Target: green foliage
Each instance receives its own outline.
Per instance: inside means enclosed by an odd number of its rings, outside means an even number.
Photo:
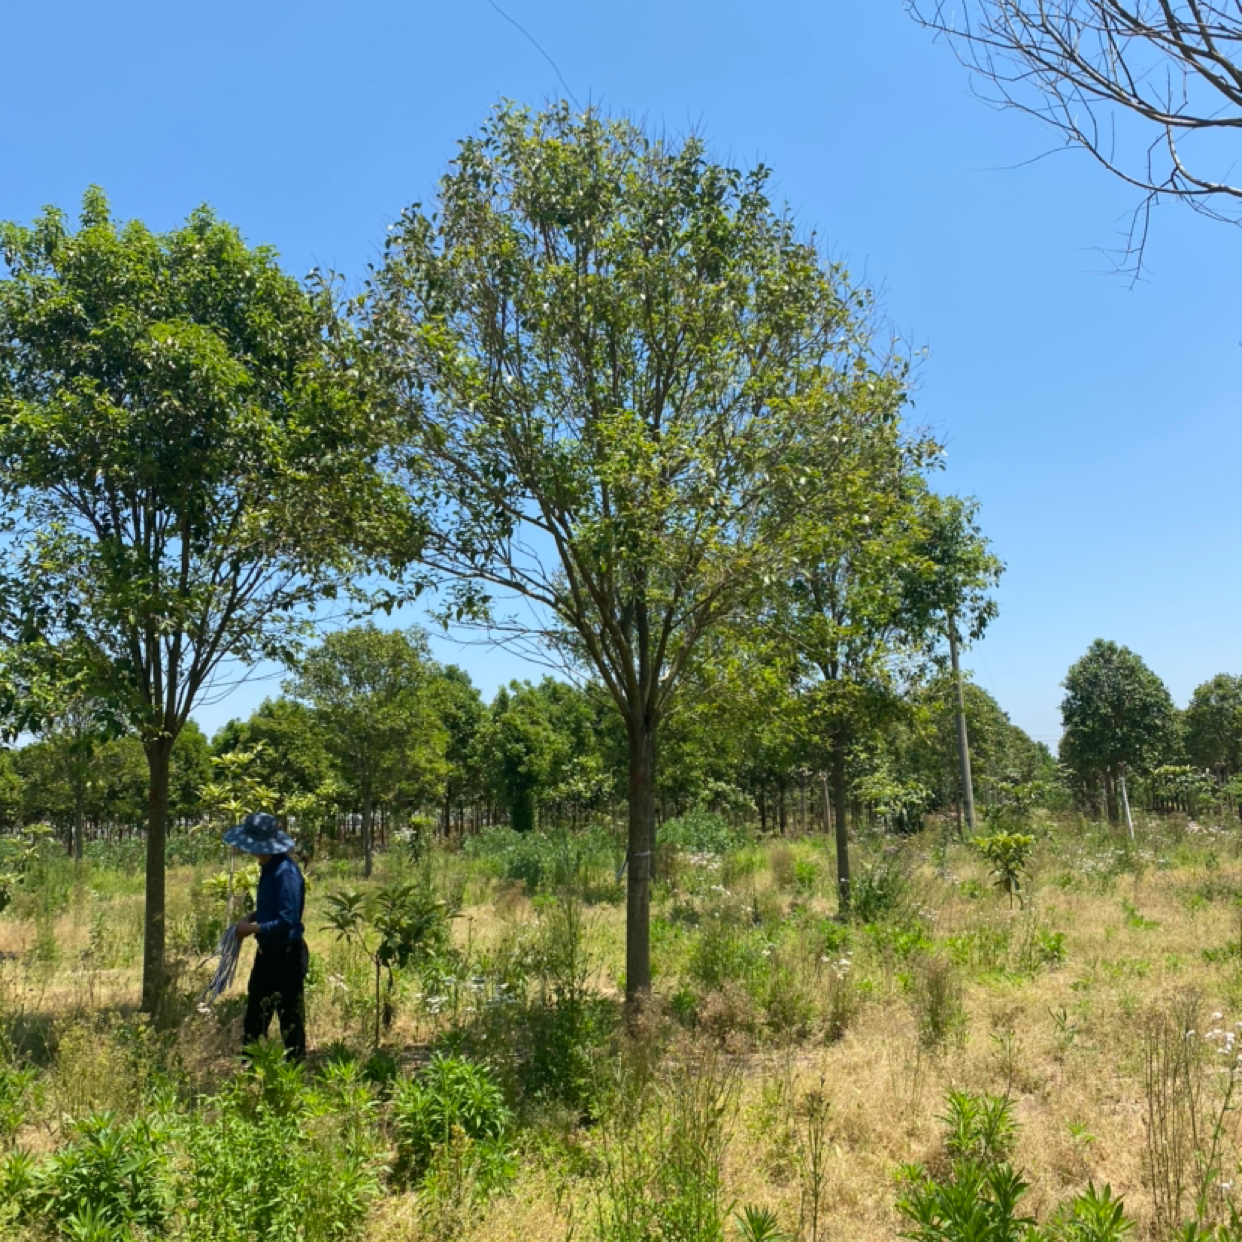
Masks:
[[[859,923],[868,924],[876,923],[899,911],[904,904],[908,887],[907,861],[898,851],[887,852],[855,869],[851,878],[850,918]]]
[[[287,660],[310,629],[308,613],[323,598],[366,593],[359,587],[391,548],[394,529],[409,535],[404,502],[375,467],[384,424],[363,390],[347,320],[339,315],[331,280],[315,278],[307,288],[281,271],[272,249],[247,247],[238,232],[200,207],[182,227],[164,235],[114,219],[102,191],[93,186],[84,195],[78,232],[52,207],[30,225],[0,225],[0,250],[9,276],[0,282],[0,495],[11,533],[2,546],[7,618],[22,640],[0,648],[0,709],[7,731],[46,729],[69,698],[90,704],[99,724],[135,734],[150,764],[149,875],[162,871],[171,752],[197,701],[223,661]],[[143,1006],[151,1013],[164,1002],[164,884],[149,884],[144,941]]]
[[[118,1230],[130,1224],[158,1232],[167,1220],[171,1204],[170,1174],[163,1150],[167,1137],[141,1117],[124,1123],[108,1111],[79,1120],[72,1128],[70,1141],[36,1171],[33,1201],[41,1212],[64,1228],[74,1218]]]
[[[679,1242],[723,1242],[726,1208],[723,1202],[722,1163],[727,1130],[737,1103],[737,1075],[717,1057],[696,1060],[661,1081],[652,1082],[642,1077],[620,1083],[619,1097],[603,1122],[600,1149],[602,1174],[594,1189],[594,1233],[598,1242],[647,1242],[654,1237]]]
[[[30,871],[38,867],[43,857],[44,843],[50,835],[46,825],[35,825],[22,834],[0,836],[0,912],[4,911],[12,902],[15,892]]]
[[[323,1096],[307,1086],[300,1066],[286,1064],[277,1048],[274,1057],[256,1059],[254,1071],[217,1097],[208,1100],[186,1121],[181,1139],[185,1155],[179,1189],[178,1236],[188,1242],[249,1242],[261,1238],[295,1238],[309,1242],[347,1242],[357,1236],[379,1185],[383,1165],[377,1136],[368,1118],[370,1095],[351,1071],[338,1071],[328,1078]]]
[[[1007,1164],[980,1165],[969,1162],[956,1162],[948,1179],[939,1182],[917,1169],[908,1174],[906,1187],[896,1206],[908,1225],[901,1236],[920,1242],[1028,1242],[1035,1218],[1020,1214],[1019,1204],[1029,1185]]]
[[[745,840],[744,834],[732,828],[722,816],[700,809],[669,820],[662,824],[659,831],[659,839],[661,843],[673,849],[696,855],[722,856],[735,849]]]
[[[1162,762],[1175,742],[1176,724],[1175,710],[1167,688],[1133,651],[1098,638],[1066,674],[1062,713],[1064,733],[1061,743],[1061,756],[1085,785],[1107,772],[1114,781],[1128,768],[1141,772]],[[1115,817],[1117,808],[1110,806],[1110,816]]]
[[[734,1213],[734,1224],[739,1242],[791,1242],[791,1235],[779,1228],[779,1217],[774,1210],[753,1205],[745,1205]]]
[[[904,1188],[896,1204],[907,1225],[901,1236],[920,1242],[1120,1242],[1134,1230],[1134,1222],[1125,1216],[1124,1205],[1106,1184],[1099,1192],[1091,1182],[1085,1191],[1058,1206],[1048,1223],[1041,1227],[1032,1216],[1020,1214],[1020,1203],[1029,1185],[1007,1162],[1018,1135],[1009,1098],[950,1091],[942,1120],[945,1150],[951,1161],[948,1177],[941,1179],[931,1176],[923,1166],[904,1166],[899,1176]]]
[[[0,1061],[0,1144],[7,1144],[11,1142],[24,1122],[34,1098],[38,1076],[37,1071],[32,1067],[24,1067]]]
[[[1136,1227],[1134,1222],[1125,1215],[1124,1202],[1119,1198],[1114,1198],[1109,1184],[1098,1191],[1093,1182],[1089,1182],[1086,1190],[1058,1208],[1052,1220],[1043,1232],[1047,1242],[1120,1242],[1131,1235]]]
[[[946,1098],[946,1110],[940,1117],[945,1150],[953,1160],[963,1160],[986,1166],[1002,1163],[1010,1158],[1017,1136],[1017,1126],[1012,1114],[1012,1101],[1007,1097],[997,1097],[950,1090]]]
[[[381,1024],[389,1025],[392,1019],[392,998],[396,970],[435,954],[447,942],[449,910],[448,904],[435,896],[428,876],[415,881],[387,884],[367,896],[352,889],[326,896],[328,921],[322,930],[334,932],[338,940],[348,940],[358,945],[374,965],[374,1046],[378,1050]],[[387,999],[382,1003],[380,993],[381,971],[387,974]]]
[[[508,827],[493,827],[467,839],[462,849],[469,856],[485,860],[499,878],[522,882],[527,893],[532,895],[547,890],[561,890],[570,884],[591,885],[593,881],[603,888],[610,886],[615,873],[617,848],[614,839],[597,825],[576,831],[543,832],[539,831],[520,832]]]
[[[485,1166],[499,1170],[504,1162],[497,1163],[513,1120],[498,1082],[486,1067],[461,1057],[437,1054],[420,1078],[400,1081],[393,1092],[392,1119],[397,1136],[398,1166],[403,1175],[415,1183],[426,1175],[438,1150],[454,1141],[456,1131],[475,1144],[478,1156]]]
[[[1220,674],[1196,687],[1184,714],[1183,724],[1186,753],[1191,762],[1203,768],[1217,769],[1224,777],[1242,773],[1242,677],[1225,674]]]
[[[1006,893],[1011,905],[1015,894],[1022,903],[1022,883],[1026,875],[1026,869],[1035,844],[1035,838],[1030,834],[1007,832],[998,832],[988,836],[976,837],[974,843],[990,865],[996,886]]]
[[[302,659],[285,689],[295,698],[312,706],[313,723],[342,783],[361,812],[367,875],[371,871],[373,810],[379,799],[417,807],[440,788],[444,741],[428,688],[434,668],[422,630],[388,631],[370,624],[330,633]]]

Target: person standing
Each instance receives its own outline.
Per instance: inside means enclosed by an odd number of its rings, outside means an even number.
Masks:
[[[247,815],[242,824],[225,832],[224,842],[259,859],[261,865],[254,914],[235,923],[234,932],[239,942],[252,935],[256,937],[257,949],[248,985],[243,1040],[244,1046],[266,1035],[274,1012],[278,1017],[281,1035],[288,1059],[302,1061],[306,1050],[304,988],[309,958],[304,936],[305,881],[292,853],[295,842],[280,829],[275,816],[258,811]]]

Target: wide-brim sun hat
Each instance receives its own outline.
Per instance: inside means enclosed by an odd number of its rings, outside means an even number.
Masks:
[[[230,829],[223,834],[223,842],[246,853],[275,855],[287,852],[295,848],[295,841],[281,830],[275,815],[263,812],[248,814],[242,824]]]

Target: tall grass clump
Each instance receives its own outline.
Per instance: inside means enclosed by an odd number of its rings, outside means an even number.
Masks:
[[[600,1156],[602,1171],[593,1188],[593,1233],[598,1242],[645,1242],[657,1238],[689,1242],[722,1242],[727,1211],[723,1182],[723,1154],[737,1106],[739,1082],[736,1070],[715,1054],[687,1057],[657,1082],[644,1078],[619,1084],[618,1097],[603,1126]]]

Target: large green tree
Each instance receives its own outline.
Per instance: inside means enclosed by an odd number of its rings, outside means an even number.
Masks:
[[[1159,763],[1176,737],[1176,711],[1164,682],[1132,650],[1099,638],[1069,670],[1063,683],[1066,691],[1061,707],[1064,732],[1060,754],[1084,786],[1102,780],[1109,819],[1117,823],[1120,814],[1117,796],[1118,781],[1130,768],[1141,771]]]
[[[384,630],[369,624],[330,633],[301,659],[285,690],[312,709],[324,746],[360,811],[365,875],[372,874],[374,817],[377,801],[393,798],[402,786],[429,790],[435,785],[444,745],[440,723],[427,693],[428,682],[436,670],[429,656],[426,638],[421,630]]]
[[[1220,673],[1196,688],[1184,715],[1184,742],[1188,758],[1195,764],[1213,769],[1223,781],[1242,773],[1242,677]]]
[[[18,727],[40,727],[29,715],[67,683],[140,737],[149,769],[143,1005],[154,1010],[162,993],[165,934],[165,850],[171,751],[196,702],[228,680],[231,668],[288,655],[305,630],[307,609],[358,580],[386,517],[403,511],[372,465],[378,427],[347,365],[349,342],[328,285],[304,286],[281,270],[271,248],[246,246],[238,232],[203,208],[166,235],[114,219],[100,190],[86,193],[77,232],[59,210],[49,208],[29,227],[11,223],[0,227],[0,248],[9,276],[0,282],[0,494],[14,527],[2,550],[8,590],[10,719]]]
[[[907,713],[903,689],[924,670],[953,625],[961,625],[973,637],[979,637],[996,610],[989,593],[1002,569],[976,524],[974,504],[929,491],[924,473],[937,456],[936,445],[916,439],[903,443],[893,431],[887,442],[872,447],[873,459],[862,476],[873,480],[871,497],[856,496],[820,542],[806,547],[795,575],[773,598],[768,625],[799,671],[809,700],[808,720],[820,738],[831,794],[836,845],[839,901],[842,912],[850,907],[849,800],[848,764],[851,750],[865,735]]]
[[[477,740],[486,713],[480,693],[464,670],[454,665],[447,665],[434,674],[428,689],[430,703],[439,721],[444,739],[443,764],[443,781],[440,794],[444,810],[444,831],[446,835],[451,831],[454,808],[460,810],[465,800],[478,795],[481,785]]]
[[[627,1000],[631,1009],[650,988],[649,911],[657,739],[698,643],[725,619],[752,606],[764,583],[786,574],[797,543],[793,533],[822,512],[821,499],[835,492],[849,447],[897,414],[902,379],[877,359],[869,334],[869,301],[769,197],[767,168],[741,171],[712,162],[701,140],[654,137],[633,124],[559,104],[539,114],[512,105],[499,109],[478,135],[462,142],[432,211],[413,205],[393,228],[373,289],[372,332],[407,418],[414,490],[428,499],[431,530],[423,563],[453,584],[451,614],[486,616],[501,633],[532,639],[544,658],[561,655],[588,667],[604,686],[625,723],[628,751]]]

